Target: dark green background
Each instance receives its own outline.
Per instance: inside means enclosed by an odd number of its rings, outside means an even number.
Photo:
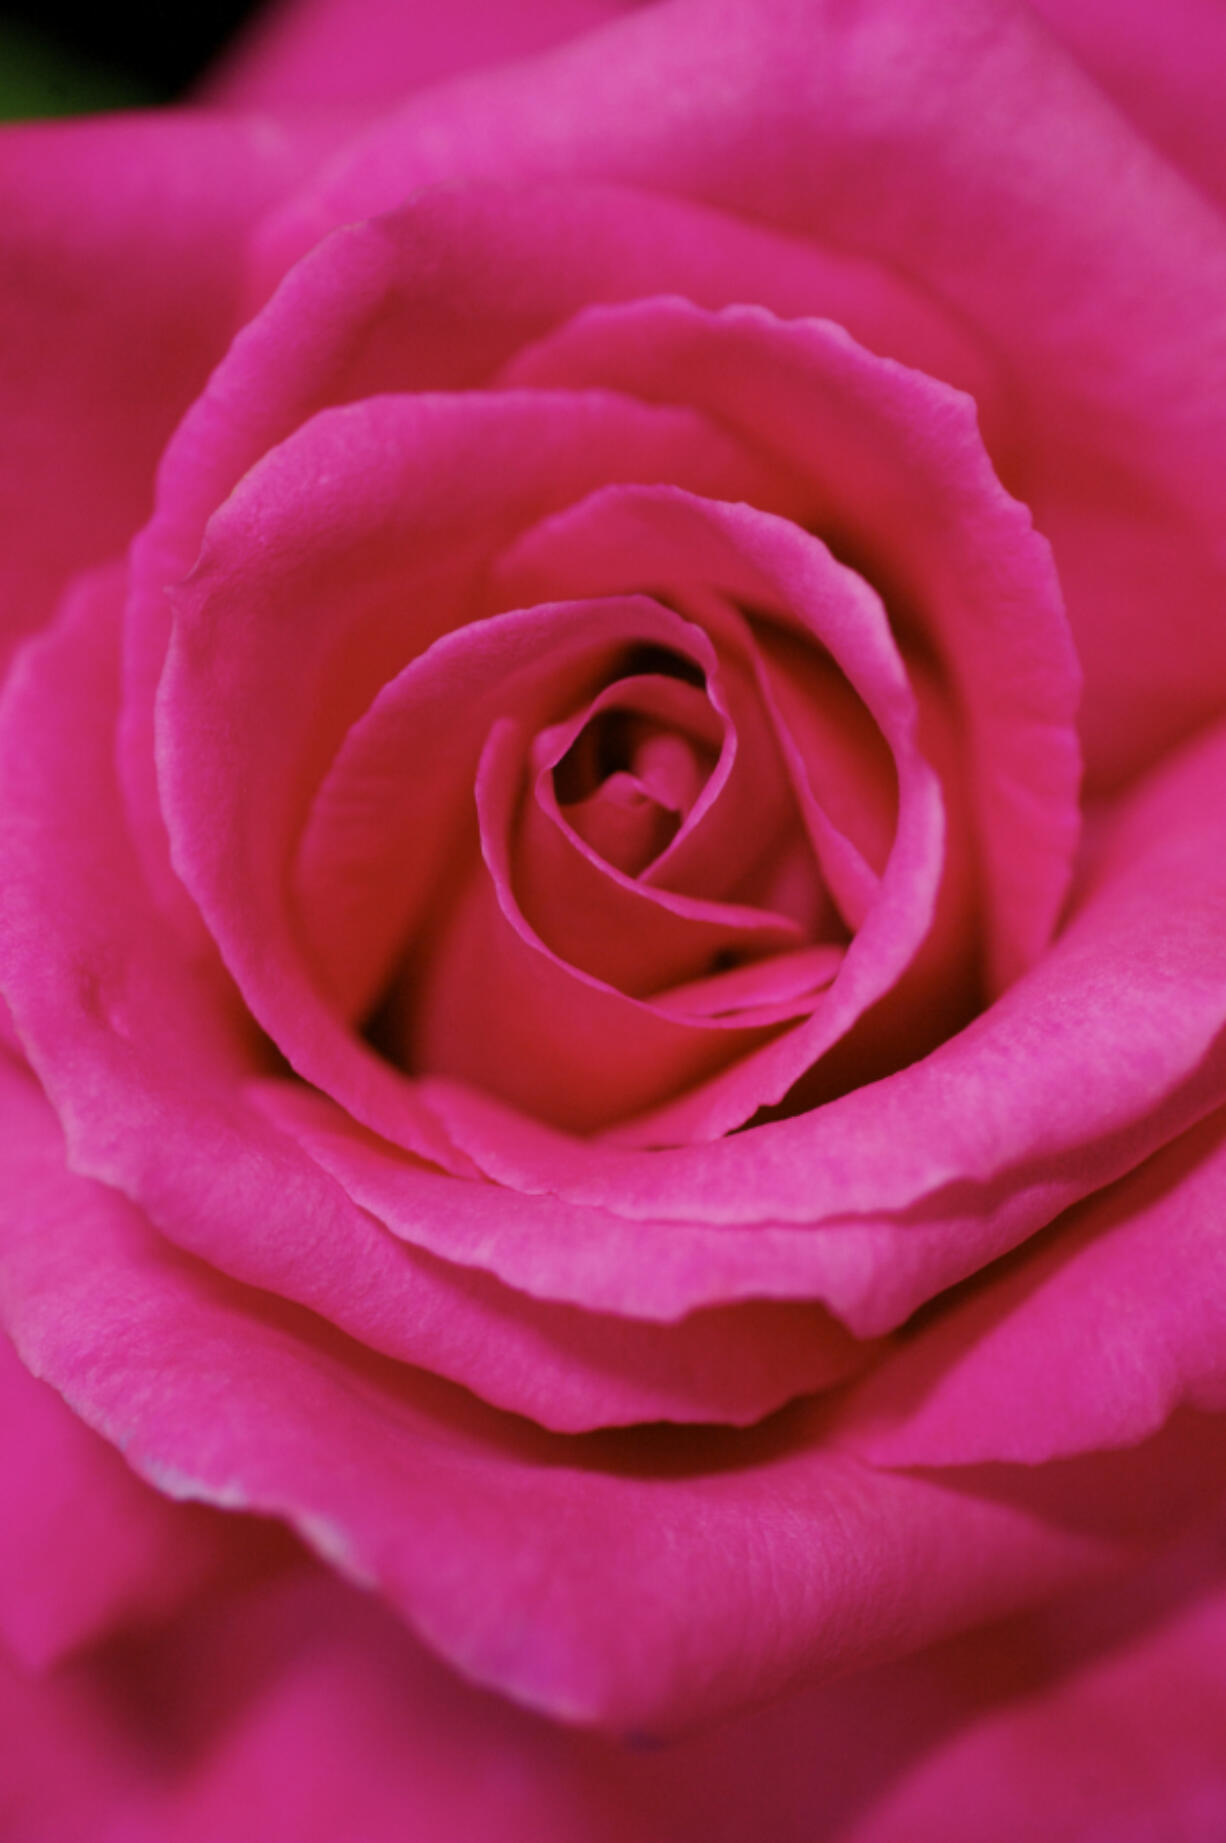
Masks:
[[[53,115],[154,104],[173,100],[188,89],[253,8],[242,0],[217,0],[217,4],[101,7],[87,10],[79,0],[41,0],[35,9],[10,0],[0,7],[0,119]]]

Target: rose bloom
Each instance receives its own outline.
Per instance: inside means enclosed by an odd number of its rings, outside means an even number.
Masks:
[[[0,216],[4,693],[0,713],[2,1704],[0,1831],[7,1843],[464,1839],[953,1843],[1035,1838],[1212,1842],[1226,1835],[1226,624],[1226,14],[1211,0],[529,0],[305,0],[265,19],[190,108],[8,132]]]

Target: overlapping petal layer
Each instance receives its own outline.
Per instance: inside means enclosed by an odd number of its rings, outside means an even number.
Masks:
[[[805,520],[842,556],[857,565],[890,608],[901,644],[935,652],[957,700],[966,732],[964,771],[972,789],[984,891],[987,971],[994,988],[1013,977],[1044,949],[1062,900],[1075,841],[1079,753],[1072,727],[1080,682],[1050,561],[1024,510],[1002,492],[983,453],[972,404],[927,379],[872,357],[828,324],[782,322],[753,309],[733,309],[716,316],[670,300],[588,311],[511,363],[508,380],[549,388],[605,385],[651,401],[683,402],[729,426],[788,469],[809,496]]]
[[[417,100],[324,167],[333,127],[185,117],[157,150],[129,123],[17,139],[21,261],[8,364],[32,462],[16,461],[8,634],[41,619],[66,574],[119,543],[144,513],[152,456],[231,331],[247,225],[308,166],[316,177],[262,227],[254,292],[278,283],[173,437],[131,566],[78,580],[56,628],[20,654],[0,709],[0,1085],[5,1127],[0,1313],[22,1358],[82,1419],[0,1358],[10,1451],[40,1455],[4,1532],[6,1584],[28,1571],[39,1591],[0,1604],[6,1642],[40,1662],[173,1605],[225,1559],[216,1516],[167,1497],[273,1516],[388,1603],[458,1670],[534,1708],[644,1740],[789,1686],[944,1638],[945,1649],[862,1688],[897,1696],[909,1741],[822,1792],[833,1838],[933,1837],[1013,1834],[1018,1778],[1064,1719],[1083,1763],[1156,1682],[1158,1746],[1178,1785],[1137,1767],[1103,1796],[1052,1771],[1057,1803],[1116,1843],[1137,1812],[1218,1826],[1220,1710],[1200,1667],[1219,1634],[1220,1544],[1135,1592],[1130,1630],[947,1635],[1126,1562],[1220,1508],[1226,1475],[1226,1306],[1219,1233],[1226,1068],[1226,731],[1169,749],[1222,704],[1223,237],[1198,44],[1220,36],[1187,0],[1178,55],[1139,59],[1137,8],[1106,36],[1098,0],[811,6],[804,0],[668,0],[642,9],[560,0],[497,26],[523,60]],[[407,1682],[390,1635],[333,1646],[336,1600],[285,1587],[310,1629],[286,1677],[279,1615],[265,1633],[268,1700],[232,1750],[190,1714],[154,1776],[100,1729],[86,1658],[28,1728],[35,1765],[76,1745],[120,1839],[201,1835],[238,1793],[285,1779],[286,1736],[320,1739],[319,1781],[368,1765],[358,1822],[452,1823],[460,1794],[423,1748],[411,1806],[389,1757],[334,1720],[343,1686],[377,1733]],[[813,1721],[837,1736],[840,1712],[812,1688],[789,1715],[684,1753],[627,1770],[592,1736],[570,1747],[504,1709],[526,1834],[744,1834],[743,1744],[781,1747],[777,1834],[815,1843]],[[312,25],[257,54],[230,97],[293,80],[317,96],[489,62],[464,35],[485,5],[405,26],[387,70],[320,63],[341,16],[319,0]],[[1167,756],[1093,817],[1064,916],[1076,827],[1075,668],[1049,558],[1024,505],[1052,547],[1091,689],[1084,728],[1097,788]],[[287,1794],[272,1823],[335,1824],[335,1809]],[[485,1736],[460,1686],[433,1732]],[[1060,43],[1147,127],[1148,148]],[[130,1629],[102,1663],[136,1678]]]
[[[1004,1611],[1136,1554],[1216,1500],[1226,1476],[1226,1432],[1214,1418],[1179,1417],[1143,1451],[1042,1469],[966,1469],[957,1479],[878,1472],[826,1447],[822,1415],[809,1407],[747,1434],[598,1436],[563,1442],[487,1410],[433,1378],[371,1357],[296,1309],[229,1283],[167,1247],[120,1196],[67,1174],[57,1126],[32,1085],[19,1076],[6,1084],[6,1102],[22,1123],[22,1152],[3,1283],[3,1310],[28,1364],[56,1382],[79,1413],[124,1448],[131,1464],[169,1494],[282,1516],[344,1573],[378,1587],[462,1673],[555,1714],[632,1731],[666,1729],[778,1689],[798,1672],[846,1668]]]
[[[10,686],[3,726],[4,846],[13,875],[5,893],[4,969],[26,1048],[68,1131],[73,1163],[138,1201],[166,1236],[240,1279],[302,1303],[380,1351],[463,1381],[500,1404],[564,1428],[661,1418],[754,1420],[787,1399],[849,1373],[863,1354],[817,1307],[753,1307],[671,1326],[634,1322],[657,1314],[598,1319],[526,1300],[487,1277],[397,1242],[246,1097],[244,1086],[270,1063],[244,1012],[211,963],[192,960],[173,928],[150,908],[124,832],[109,753],[114,715],[116,582],[83,583],[60,628],[29,649]],[[72,903],[40,875],[41,849],[55,828],[71,847],[80,876]],[[74,717],[69,726],[44,722],[48,700]],[[498,1194],[484,1185],[464,1183],[462,1195]]]
[[[488,183],[429,190],[390,214],[331,236],[288,275],[267,307],[242,330],[161,459],[155,517],[135,543],[125,633],[125,692],[121,739],[124,782],[142,854],[165,900],[181,908],[165,864],[165,839],[153,774],[153,703],[170,627],[163,589],[187,574],[196,558],[206,522],[249,468],[319,410],[385,392],[458,390],[485,383],[522,347],[589,303],[674,291],[712,308],[743,298],[746,275],[754,276],[754,300],[783,315],[822,313],[837,319],[872,348],[935,372],[974,392],[987,426],[998,420],[992,368],[967,334],[886,270],[688,203],[612,187],[562,184],[507,188]]]
[[[1226,230],[1205,196],[1144,142],[1029,8],[1008,0],[943,0],[918,10],[907,0],[814,11],[807,0],[682,0],[638,11],[595,38],[407,104],[316,177],[262,235],[273,276],[335,224],[395,205],[408,189],[465,176],[526,182],[560,175],[615,180],[700,199],[890,268],[981,334],[1002,366],[1010,394],[1006,443],[988,439],[1004,477],[1052,539],[1088,684],[1084,736],[1094,778],[1117,782],[1219,709],[1226,681],[1220,606],[1225,428],[1220,391],[1226,348]]]

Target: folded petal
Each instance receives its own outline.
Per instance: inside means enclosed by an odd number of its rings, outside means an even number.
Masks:
[[[878,1372],[852,1408],[852,1445],[883,1464],[971,1465],[991,1458],[1033,1464],[1066,1454],[1134,1443],[1151,1435],[1183,1401],[1217,1412],[1226,1407],[1226,1259],[1220,1227],[1226,1202],[1226,1124],[1220,1112],[1127,1177],[1055,1223],[1041,1244],[1027,1249],[1025,1262],[985,1276]]]
[[[527,523],[611,478],[688,476],[714,482],[755,476],[735,446],[688,412],[661,412],[604,394],[513,393],[379,398],[320,414],[249,474],[211,524],[207,555],[176,596],[176,635],[159,701],[159,777],[176,865],[255,1016],[300,1073],[345,1099],[368,1124],[395,1132],[411,1148],[448,1164],[447,1148],[402,1075],[357,1039],[304,955],[285,897],[290,868],[312,797],[351,725],[404,665],[474,612],[473,596],[491,554]],[[336,935],[314,927],[327,979]],[[377,880],[358,893],[382,907],[384,886]],[[320,896],[302,914],[332,920]]]
[[[1000,422],[990,363],[950,320],[880,266],[828,251],[693,204],[613,186],[483,184],[432,188],[376,222],[350,225],[309,253],[238,336],[165,450],[153,518],[134,546],[125,640],[125,691],[121,746],[125,790],[144,858],[164,900],[183,910],[169,867],[153,772],[153,703],[170,629],[164,590],[187,574],[198,555],[205,525],[242,476],[269,450],[320,409],[391,391],[457,390],[484,383],[521,347],[590,302],[672,291],[713,307],[742,298],[751,274],[755,299],[782,314],[825,312],[851,328],[874,349],[936,370],[975,392],[983,417]]]
[[[164,1492],[283,1518],[342,1572],[379,1589],[431,1645],[467,1675],[555,1715],[641,1733],[664,1730],[772,1693],[797,1675],[865,1664],[1040,1597],[1131,1556],[1209,1508],[1226,1480],[1226,1423],[1185,1415],[1141,1450],[1043,1469],[983,1468],[961,1474],[956,1490],[930,1477],[875,1471],[824,1447],[821,1415],[797,1412],[752,1433],[634,1433],[565,1441],[493,1412],[437,1380],[370,1356],[305,1313],[225,1280],[165,1245],[118,1194],[67,1173],[54,1117],[22,1078],[4,1098],[22,1127],[7,1175],[19,1177],[18,1204],[5,1221],[0,1311],[27,1360]]]
[[[3,721],[4,976],[25,1042],[71,1136],[73,1163],[142,1202],[168,1237],[254,1285],[307,1305],[381,1351],[464,1382],[501,1404],[564,1428],[664,1419],[753,1421],[791,1397],[833,1381],[858,1366],[862,1352],[817,1309],[802,1305],[734,1310],[670,1325],[588,1315],[521,1296],[490,1276],[394,1240],[315,1161],[248,1101],[243,1085],[269,1064],[214,964],[195,960],[147,899],[122,826],[110,755],[117,585],[108,578],[82,584],[61,625],[26,652],[11,687]],[[49,840],[67,849],[76,872],[73,901],[45,869]]]
[[[1124,804],[1104,845],[1098,878],[1042,967],[962,1034],[916,1066],[797,1120],[759,1128],[695,1152],[637,1154],[558,1136],[474,1093],[427,1081],[432,1103],[502,1188],[461,1183],[414,1168],[392,1145],[354,1136],[344,1116],[287,1099],[273,1114],[354,1197],[406,1239],[500,1274],[530,1293],[665,1317],[705,1300],[758,1294],[820,1296],[864,1336],[896,1326],[923,1301],[1016,1245],[1079,1199],[1122,1176],[1221,1103],[1226,1084],[1222,1045],[1223,992],[1215,961],[1226,894],[1219,886],[1226,740],[1220,733],[1192,749]]]
[[[1213,1838],[1226,1822],[1226,1716],[1218,1661],[1226,1635],[1226,1597],[1221,1578],[1221,1549],[1204,1545],[1216,1567],[1207,1580],[1180,1582],[1180,1558],[1149,1571],[1132,1590],[1057,1607],[1050,1616],[1002,1630],[934,1661],[930,1693],[945,1700],[941,1734],[872,1794],[846,1833],[847,1843],[936,1843],[989,1836],[1003,1843],[1027,1843],[1035,1834],[1104,1843],[1143,1843],[1165,1837]]]
[[[918,749],[916,704],[881,601],[860,576],[838,563],[823,543],[798,526],[750,506],[717,504],[670,487],[614,489],[600,493],[532,529],[505,557],[493,584],[496,596],[531,596],[556,582],[575,593],[612,593],[630,583],[661,583],[686,607],[688,592],[714,589],[734,602],[759,610],[831,657],[882,732],[894,758],[899,790],[897,830],[888,866],[871,909],[841,962],[829,991],[800,1026],[742,1059],[716,1082],[649,1111],[625,1127],[625,1135],[656,1146],[695,1136],[707,1139],[742,1123],[758,1107],[775,1102],[893,986],[912,961],[930,929],[943,867],[944,812],[938,779]]]
[[[638,1153],[568,1139],[470,1092],[426,1080],[429,1101],[457,1142],[498,1182],[652,1226],[652,1248],[660,1246],[657,1224],[755,1225],[762,1251],[772,1244],[780,1275],[804,1246],[811,1287],[862,1335],[873,1335],[901,1321],[922,1301],[1022,1240],[1074,1201],[1126,1172],[1221,1102],[1226,1081],[1222,1034],[1226,997],[1219,947],[1226,897],[1221,829],[1226,808],[1226,731],[1200,738],[1119,804],[1092,878],[1064,931],[1036,968],[965,1029],[919,1063],[806,1113],[705,1147]],[[651,1287],[694,1284],[680,1237],[677,1269],[653,1271]],[[709,1236],[734,1265],[742,1258],[736,1244]],[[787,1225],[810,1225],[809,1235],[790,1235]]]
[[[745,307],[712,314],[678,301],[654,301],[588,311],[511,362],[508,379],[541,387],[610,387],[653,401],[687,403],[730,427],[784,465],[811,497],[804,521],[865,578],[893,611],[900,645],[907,630],[933,650],[950,686],[965,736],[985,903],[989,981],[996,990],[1044,950],[1064,898],[1076,839],[1079,751],[1073,726],[1080,679],[1050,558],[1024,509],[1003,492],[982,449],[972,405],[936,383],[864,352],[836,328],[810,321],[786,322]]]
[[[382,688],[345,737],[315,795],[303,827],[294,865],[294,900],[314,964],[346,1014],[359,1019],[378,997],[420,930],[444,907],[449,882],[475,853],[474,794],[477,769],[490,729],[501,716],[542,725],[600,683],[636,645],[653,644],[693,658],[698,670],[714,670],[715,656],[701,629],[643,595],[574,601],[546,601],[458,627],[404,665]]]
[[[394,1020],[394,1044],[409,1068],[472,1082],[539,1117],[576,1131],[596,1129],[691,1090],[716,1070],[723,1105],[741,1119],[753,1112],[758,1096],[742,1059],[759,1045],[777,1019],[674,1016],[665,1000],[636,999],[560,960],[530,927],[514,897],[507,850],[514,762],[522,761],[521,739],[509,722],[495,727],[477,773],[477,798],[482,854],[451,912],[443,916],[439,943],[414,980],[403,1019]]]
[[[178,1843],[211,1843],[257,1824],[264,1843],[329,1843],[354,1830],[368,1843],[402,1843],[405,1834],[511,1843],[739,1843],[760,1832],[776,1843],[981,1843],[1031,1843],[1034,1835],[1133,1843],[1176,1834],[1198,1843],[1218,1832],[1225,1809],[1222,1543],[1195,1538],[1106,1586],[829,1686],[808,1687],[666,1746],[626,1743],[556,1725],[463,1683],[400,1630],[377,1603],[314,1568],[300,1566],[224,1598],[214,1597],[118,1659],[105,1653],[38,1685],[11,1676],[0,1659],[0,1718],[11,1744],[0,1767],[0,1808],[11,1843],[50,1843],[84,1834],[111,1843],[172,1835]]]
[[[523,180],[562,175],[622,181],[695,198],[891,265],[985,337],[1004,367],[1013,395],[1009,446],[994,449],[1011,490],[1033,507],[1041,531],[1070,503],[1077,517],[1050,523],[1087,684],[1086,727],[1092,773],[1117,783],[1219,708],[1226,685],[1226,644],[1220,619],[1226,416],[1222,408],[1226,227],[1206,196],[1149,146],[1029,9],[1011,0],[939,0],[918,10],[907,0],[817,10],[805,0],[680,0],[643,9],[598,36],[393,111],[268,225],[264,243],[280,265],[335,224],[392,205],[414,186],[481,175]],[[1094,596],[1095,559],[1111,568],[1103,517],[1127,547],[1129,526],[1144,531],[1145,571],[1112,568],[1112,595]],[[1151,620],[1153,585],[1166,585],[1163,622]]]

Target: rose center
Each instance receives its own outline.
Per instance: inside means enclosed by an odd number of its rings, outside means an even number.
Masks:
[[[555,794],[572,830],[606,861],[627,875],[637,876],[667,848],[695,803],[715,763],[716,753],[702,741],[638,711],[614,708],[600,711],[588,722],[553,772]]]

